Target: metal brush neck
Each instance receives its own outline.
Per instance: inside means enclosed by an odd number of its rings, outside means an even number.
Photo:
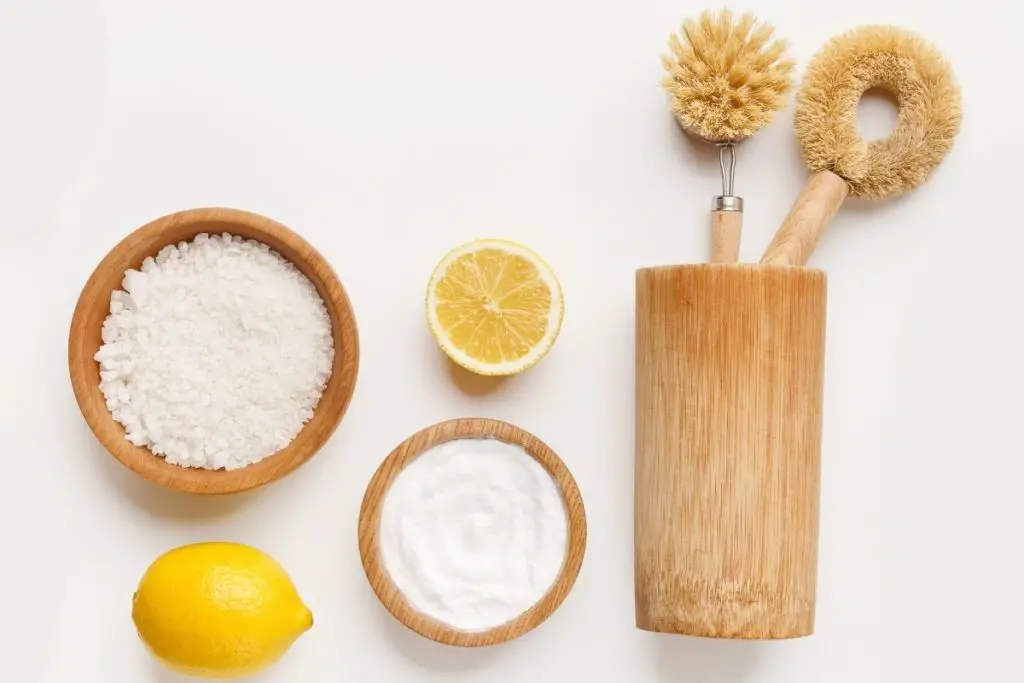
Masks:
[[[717,196],[713,198],[712,207],[712,211],[730,211],[743,212],[743,199],[740,197],[727,195],[725,196]]]
[[[713,201],[713,211],[743,211],[743,199],[734,195],[734,187],[736,164],[736,158],[735,143],[730,141],[718,143],[722,188],[722,195],[715,197]]]

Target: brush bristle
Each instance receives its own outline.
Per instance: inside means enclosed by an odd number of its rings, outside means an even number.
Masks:
[[[666,73],[662,83],[671,96],[672,111],[682,127],[693,134],[713,142],[737,141],[748,137],[769,122],[786,103],[785,95],[791,89],[795,62],[785,56],[788,45],[783,39],[773,39],[774,27],[759,20],[749,12],[735,18],[730,10],[704,11],[698,18],[684,21],[681,35],[671,35],[669,42],[672,54],[662,59]]]
[[[962,114],[961,95],[950,66],[936,48],[912,32],[893,26],[863,26],[833,38],[811,60],[796,100],[795,125],[807,166],[813,171],[830,171],[844,178],[850,186],[852,195],[875,199],[896,196],[923,183],[950,151],[960,128]],[[885,88],[897,97],[899,112],[897,127],[888,138],[867,142],[862,139],[857,120],[857,106],[864,92],[873,87]]]

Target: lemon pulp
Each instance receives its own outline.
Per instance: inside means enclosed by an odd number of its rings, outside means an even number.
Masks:
[[[553,272],[539,256],[524,246],[506,240],[488,239],[466,243],[449,252],[436,267],[428,285],[427,310],[431,330],[442,349],[456,363],[478,374],[491,375],[515,374],[531,367],[549,351],[559,333],[563,315],[563,300],[560,286]]]

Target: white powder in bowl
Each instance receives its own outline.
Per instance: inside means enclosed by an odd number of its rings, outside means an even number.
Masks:
[[[113,292],[96,359],[100,364],[100,388],[114,419],[125,427],[127,439],[179,466],[235,470],[257,462],[288,445],[312,415],[331,373],[334,353],[331,323],[326,307],[312,283],[295,266],[266,245],[227,234],[210,236],[201,234],[191,242],[167,246],[136,270],[126,271],[121,290]]]
[[[469,633],[497,627],[515,618],[539,601],[555,581],[566,557],[568,528],[565,506],[557,484],[543,466],[519,446],[492,439],[471,438],[450,441],[423,452],[404,468],[390,488],[383,502],[379,540],[381,556],[389,576],[413,608],[453,628]]]

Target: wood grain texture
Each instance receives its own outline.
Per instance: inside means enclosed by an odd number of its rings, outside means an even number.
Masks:
[[[204,208],[178,212],[158,219],[134,231],[112,249],[94,271],[81,292],[72,320],[69,337],[69,367],[72,386],[83,416],[98,440],[119,461],[142,478],[171,489],[194,494],[228,494],[256,488],[285,476],[313,456],[335,431],[351,400],[357,378],[359,357],[358,335],[354,313],[343,286],[324,258],[300,236],[273,220],[249,212],[220,208]],[[331,317],[335,350],[332,374],[311,419],[292,442],[280,452],[246,468],[230,471],[186,468],[170,464],[144,447],[135,446],[125,439],[123,427],[112,419],[99,386],[99,364],[93,359],[100,346],[102,324],[108,314],[112,291],[120,288],[126,270],[139,268],[146,257],[155,256],[163,246],[193,239],[197,234],[226,232],[265,243],[297,266],[314,283]]]
[[[829,171],[821,171],[811,176],[762,257],[761,264],[767,266],[801,266],[805,265],[835,213],[849,194],[850,187],[844,179]]]
[[[574,585],[583,561],[587,539],[586,515],[580,492],[570,472],[554,451],[535,436],[513,425],[495,420],[479,418],[464,418],[443,422],[421,430],[396,447],[381,464],[368,485],[362,503],[358,527],[358,544],[363,567],[370,585],[382,604],[399,622],[420,635],[443,644],[464,647],[478,647],[498,644],[512,640],[538,627],[562,604]],[[512,621],[492,629],[480,632],[466,632],[455,629],[415,610],[392,582],[380,555],[378,539],[383,502],[392,484],[407,465],[422,453],[439,444],[461,438],[492,438],[521,446],[547,470],[561,491],[567,514],[568,538],[566,558],[558,576],[549,590],[534,606]]]
[[[718,638],[769,639],[800,637],[813,633],[816,589],[823,375],[827,279],[820,270],[705,264],[642,269],[636,273],[635,591],[636,625],[642,630]]]
[[[738,261],[742,229],[743,215],[742,211],[712,211],[712,252],[710,260],[713,263],[734,263]]]

